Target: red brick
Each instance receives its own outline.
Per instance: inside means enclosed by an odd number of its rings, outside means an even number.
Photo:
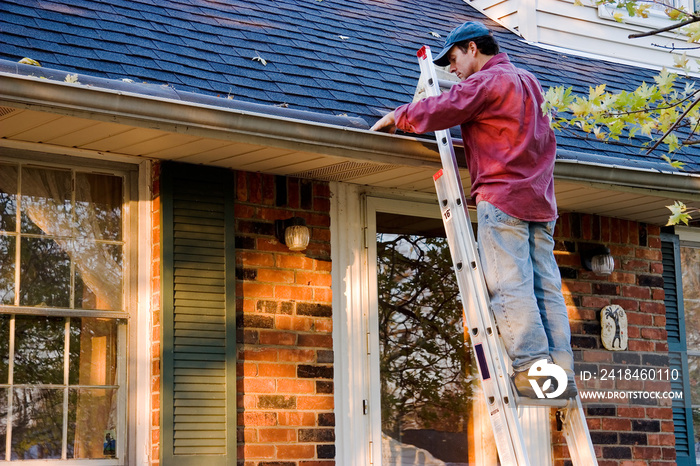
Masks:
[[[661,302],[640,302],[640,311],[652,314],[665,315],[666,311],[665,303]]]
[[[313,289],[307,286],[293,286],[278,285],[274,287],[274,297],[277,299],[291,300],[306,301],[311,301],[313,298]]]
[[[300,255],[278,254],[276,257],[276,265],[280,268],[285,268],[299,270],[314,270],[315,266],[315,261],[307,257]]]
[[[242,282],[240,292],[239,296],[245,297],[270,298],[274,297],[275,290],[275,286],[267,284],[262,284],[247,282]]]
[[[650,299],[650,291],[648,287],[632,286],[622,286],[621,292],[622,296],[630,298],[645,299]]]
[[[614,298],[611,303],[621,306],[624,310],[628,312],[637,311],[639,308],[640,301],[632,299]],[[629,313],[628,316],[629,318]]]
[[[591,283],[571,280],[563,280],[562,285],[562,291],[565,292],[581,294],[591,294]]]
[[[638,312],[627,312],[628,325],[641,326],[651,326],[653,323],[653,316],[651,315]]]
[[[332,348],[333,345],[332,336],[328,335],[319,335],[310,334],[306,335],[299,335],[298,342],[298,347],[311,347]]]
[[[627,432],[631,431],[631,422],[629,419],[609,418],[602,418],[602,429],[605,430],[623,432]]]
[[[329,288],[314,288],[314,300],[318,302],[328,303],[332,303],[332,290]]]
[[[237,390],[241,393],[274,393],[276,390],[276,385],[275,380],[270,378],[266,379],[255,377],[248,377],[237,380]]]
[[[316,352],[313,350],[303,349],[279,349],[279,361],[292,362],[315,362],[316,358]]]
[[[313,328],[313,318],[282,315],[275,316],[275,328],[282,330],[309,331]]]
[[[297,442],[297,433],[295,429],[283,428],[261,428],[258,432],[259,438],[259,442],[264,443]]]
[[[277,382],[277,393],[306,394],[314,394],[316,386],[315,381],[311,380],[287,379],[279,379]],[[296,369],[293,365],[294,369],[296,374]]]
[[[294,272],[289,270],[269,269],[257,269],[257,275],[256,280],[259,282],[263,282],[282,283],[289,284],[294,283],[295,277]]]
[[[334,396],[326,396],[316,395],[314,396],[299,396],[297,399],[297,408],[301,410],[318,410],[323,409],[332,410],[334,406]]]
[[[292,364],[264,364],[262,363],[258,365],[259,375],[262,377],[272,377],[276,378],[283,377],[296,377],[296,365]],[[279,379],[277,382],[279,383]]]
[[[637,258],[647,259],[649,260],[661,262],[662,258],[661,249],[652,249],[638,248],[635,252]]]
[[[295,445],[277,445],[277,459],[298,459],[311,458],[315,457],[316,450],[315,445],[299,444]]]
[[[324,273],[302,272],[300,271],[296,273],[296,283],[308,286],[322,286],[331,287],[331,274]]]
[[[239,413],[237,422],[239,426],[274,426],[278,424],[278,413],[248,412],[244,413]]]
[[[270,459],[275,458],[275,446],[273,445],[247,444],[242,446],[243,450],[243,454],[238,456],[248,459]]]
[[[278,360],[278,350],[273,348],[250,348],[239,351],[239,359],[246,361],[261,361],[274,362]]]
[[[297,334],[292,332],[272,331],[267,331],[261,330],[259,333],[259,341],[261,345],[286,346],[291,346],[297,344]]]
[[[654,328],[641,328],[641,334],[642,338],[657,340],[665,340],[667,335],[666,329]]]
[[[605,298],[594,296],[583,296],[581,299],[581,305],[584,307],[602,308],[612,303],[610,298]]]
[[[654,351],[655,347],[654,342],[650,341],[630,340],[628,343],[628,351],[645,351],[650,352]]]
[[[660,447],[646,446],[634,446],[632,449],[634,458],[651,459],[660,459],[662,456],[662,450]]]
[[[313,192],[314,196],[319,197],[324,197],[329,198],[331,195],[330,187],[328,183],[324,182],[315,182],[313,186]]]
[[[311,412],[305,412],[295,411],[293,412],[282,412],[278,413],[279,425],[286,426],[302,426],[307,427],[316,425],[316,415]]]

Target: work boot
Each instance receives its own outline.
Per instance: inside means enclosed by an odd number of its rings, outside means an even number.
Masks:
[[[515,372],[512,378],[513,384],[519,396],[527,398],[538,399],[538,397],[531,384],[530,385],[530,380],[534,380],[541,388],[548,379],[552,379],[552,383],[556,384],[556,382],[553,378],[546,376],[529,376],[527,370]],[[576,397],[578,393],[573,373],[567,373],[567,386],[563,393],[556,398],[558,399],[567,399]]]
[[[542,386],[545,381],[550,378],[547,376],[536,376],[532,377],[528,376],[528,370],[516,371],[512,377],[513,384],[519,396],[527,398],[538,399],[538,397],[531,384],[530,385],[530,380],[535,380],[540,387]]]

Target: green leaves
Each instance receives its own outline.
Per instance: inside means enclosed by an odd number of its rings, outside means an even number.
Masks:
[[[680,224],[681,222],[687,225],[691,217],[685,204],[679,201],[675,201],[671,206],[666,206],[671,212],[671,214],[668,221],[667,226],[676,225]]]

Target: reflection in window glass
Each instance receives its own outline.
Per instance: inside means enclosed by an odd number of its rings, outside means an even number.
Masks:
[[[77,228],[88,233],[88,238],[100,240],[121,240],[121,224],[122,182],[120,178],[108,175],[77,173],[76,178],[76,218]]]
[[[8,400],[8,396],[9,390],[3,387],[0,391],[0,457],[0,461],[4,459],[6,454],[7,426],[6,422],[8,411],[7,412]]]
[[[0,315],[0,384],[7,384],[8,382],[9,370],[8,372],[9,364],[9,347],[10,337],[9,333],[10,325],[10,316],[6,315]],[[2,418],[0,418],[0,424],[2,424]]]
[[[64,391],[55,389],[29,388],[15,388],[13,394],[11,459],[60,459],[62,454],[63,402],[64,396]]]
[[[16,232],[17,182],[18,171],[16,165],[0,164],[0,231]]]
[[[14,304],[15,298],[15,266],[16,240],[16,236],[6,236],[0,235],[0,304],[5,304],[10,305]]]
[[[80,389],[78,390],[70,390],[69,401],[68,450],[68,458],[86,459],[93,458],[108,458],[116,456],[116,442],[124,440],[116,438],[116,389]]]
[[[377,214],[377,268],[379,316],[381,403],[384,461],[387,465],[417,464],[420,458],[431,464],[466,465],[477,441],[470,433],[472,423],[476,422],[472,411],[481,400],[478,393],[478,378],[469,347],[465,345],[462,318],[462,308],[448,247],[441,221],[395,215]],[[417,225],[423,225],[419,232]]]
[[[95,386],[113,385],[116,383],[117,363],[116,351],[117,345],[117,322],[109,319],[81,318],[72,318],[70,328],[70,356],[69,383],[73,385],[77,384]]]
[[[21,191],[22,195],[21,201],[22,205],[21,212],[21,231],[25,233],[38,234],[45,234],[55,236],[71,236],[71,193],[72,175],[70,171],[49,169],[45,168],[25,167],[22,171]]]
[[[700,351],[700,247],[681,247],[680,251],[684,307],[687,343],[687,347],[689,351]]]
[[[64,362],[65,318],[56,317],[16,316],[15,322],[14,384],[64,384]]]
[[[67,308],[70,304],[70,259],[66,251],[68,241],[64,241],[64,247],[60,246],[57,242],[50,238],[28,237],[23,237],[21,241],[20,288],[20,305],[27,306],[60,307]]]
[[[79,241],[75,243],[74,254],[76,258],[75,287],[74,308],[93,309],[118,310],[123,309],[122,300],[122,284],[123,280],[122,251],[121,245],[99,243],[88,241]]]

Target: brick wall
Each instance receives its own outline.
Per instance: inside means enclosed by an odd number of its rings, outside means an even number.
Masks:
[[[660,233],[660,227],[634,222],[591,215],[563,214],[558,221],[555,235],[557,242],[555,253],[562,273],[564,295],[567,302],[572,329],[572,345],[574,349],[577,375],[584,371],[600,375],[602,370],[668,369],[668,346],[666,341],[665,316]],[[600,466],[669,466],[675,464],[674,436],[670,400],[646,400],[642,399],[595,402],[582,400]],[[610,351],[604,348],[601,341],[600,310],[611,303],[621,306],[627,313],[629,342],[627,351]],[[599,276],[581,267],[580,252],[584,243],[602,243],[609,247],[615,260],[615,270],[611,276]],[[667,381],[615,380],[601,380],[592,378],[587,381],[578,381],[579,390],[622,390],[669,391],[671,386]],[[566,443],[553,422],[553,440],[556,465],[569,464]]]
[[[236,229],[238,358],[239,464],[250,466],[329,466],[335,464],[334,404],[330,242],[330,192],[328,184],[284,177],[238,172],[237,176]],[[294,253],[274,237],[274,221],[288,218],[293,216],[304,217],[311,231],[311,241],[307,250]]]
[[[238,344],[238,463],[247,466],[329,466],[335,464],[335,435],[331,290],[330,233],[330,190],[328,184],[238,171],[235,212],[236,218],[236,280]],[[159,464],[160,424],[160,317],[161,313],[160,292],[160,164],[153,165],[152,239],[152,305],[151,386],[152,408],[151,464]],[[304,217],[312,233],[309,247],[303,252],[291,252],[274,237],[274,220],[292,217]]]

